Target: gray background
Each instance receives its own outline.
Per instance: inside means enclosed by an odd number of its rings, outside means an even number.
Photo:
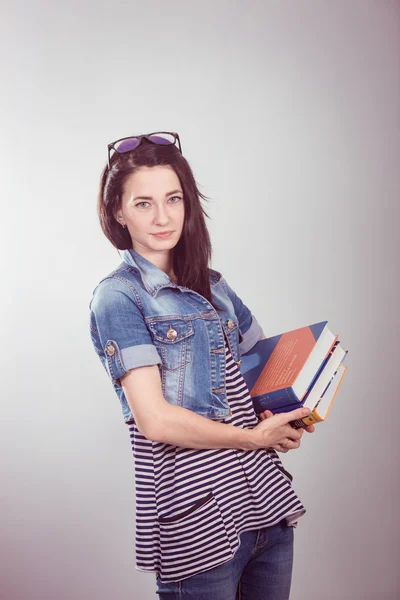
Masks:
[[[116,395],[92,347],[88,331],[88,304],[97,281],[120,263],[120,256],[101,233],[95,210],[97,186],[108,142],[119,137],[159,129],[177,131],[202,192],[209,196],[210,229],[214,247],[213,266],[222,272],[261,322],[268,336],[327,318],[349,353],[350,367],[328,421],[283,460],[308,511],[297,527],[292,600],[396,599],[400,596],[398,573],[398,410],[399,268],[400,48],[400,3],[395,1],[329,1],[109,2],[3,2],[1,3],[1,118],[0,155],[2,322],[1,363],[1,594],[8,600],[155,599],[154,575],[137,572],[134,565],[134,480],[129,438]]]

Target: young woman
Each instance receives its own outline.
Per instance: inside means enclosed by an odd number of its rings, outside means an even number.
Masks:
[[[265,336],[255,317],[219,272],[210,268],[211,246],[199,190],[176,133],[161,132],[125,138],[108,145],[108,161],[101,178],[98,209],[102,231],[115,247],[124,251],[122,263],[96,285],[90,305],[91,339],[121,403],[123,418],[129,429],[135,464],[136,504],[136,569],[156,573],[157,592],[161,599],[232,600],[283,600],[289,598],[293,551],[293,529],[305,509],[292,488],[290,475],[283,467],[276,451],[284,452],[299,447],[303,431],[293,429],[288,423],[309,413],[307,408],[273,416],[268,411],[257,417],[240,370],[241,357]]]

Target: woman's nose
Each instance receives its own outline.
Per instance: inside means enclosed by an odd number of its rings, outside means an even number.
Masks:
[[[154,219],[156,224],[165,224],[169,221],[167,210],[165,207],[160,207],[156,208]]]

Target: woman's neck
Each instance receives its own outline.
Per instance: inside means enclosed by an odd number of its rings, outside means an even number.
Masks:
[[[135,251],[146,259],[158,268],[166,273],[170,278],[170,279],[176,283],[176,278],[173,267],[173,253],[171,250],[164,252],[149,252],[145,250],[139,249],[134,248]]]

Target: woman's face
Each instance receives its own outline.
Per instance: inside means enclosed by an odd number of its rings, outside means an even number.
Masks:
[[[127,179],[121,201],[121,206],[115,216],[120,223],[126,225],[131,237],[133,249],[144,255],[168,251],[175,247],[181,236],[184,220],[184,202],[182,188],[178,177],[173,169],[169,166],[157,166],[153,167],[142,167]],[[155,235],[164,232],[173,232],[165,237],[159,237]]]

